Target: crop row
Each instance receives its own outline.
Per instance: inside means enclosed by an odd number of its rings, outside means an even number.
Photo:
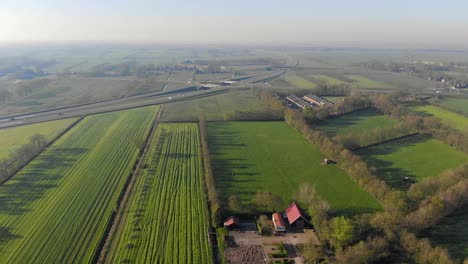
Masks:
[[[203,180],[198,128],[197,124],[160,124],[155,134],[141,175],[138,179],[125,222],[116,238],[112,247],[110,255],[106,261],[110,263],[208,263],[212,262],[212,251],[209,244],[207,231],[208,223],[207,209],[203,187]]]
[[[86,118],[42,153],[31,163],[0,188],[0,258],[2,263],[89,263],[93,261],[98,247],[116,205],[119,196],[138,156],[141,147],[148,133],[157,108],[143,108],[134,110],[91,116]]]

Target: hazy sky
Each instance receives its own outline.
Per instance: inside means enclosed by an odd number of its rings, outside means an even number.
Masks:
[[[280,44],[354,45],[359,46],[368,45],[438,47],[468,47],[468,1],[464,0],[301,0],[238,0],[234,1],[212,0],[164,0],[72,0],[0,0],[0,43],[21,42],[78,42],[87,41],[163,43],[185,42],[183,43]]]

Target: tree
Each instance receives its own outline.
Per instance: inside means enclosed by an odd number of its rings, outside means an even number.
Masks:
[[[228,199],[228,206],[230,210],[234,212],[238,212],[242,210],[242,206],[240,201],[238,197],[234,195],[230,195]]]
[[[11,92],[5,89],[1,89],[3,90],[0,90],[0,104],[5,104],[12,96]]]
[[[351,220],[344,218],[346,217],[340,216],[342,217],[337,217],[333,218],[332,223],[332,228],[331,241],[330,241],[333,247],[339,251],[343,249],[344,245],[345,246],[353,240],[354,234],[354,227],[351,221]]]
[[[48,142],[47,138],[44,135],[40,134],[35,134],[29,138],[30,143],[35,152],[35,153],[39,153],[41,151],[47,146]]]
[[[254,203],[257,207],[258,210],[263,211],[275,211],[281,209],[284,205],[284,203],[282,199],[278,196],[272,193],[268,192],[257,192],[254,198]]]

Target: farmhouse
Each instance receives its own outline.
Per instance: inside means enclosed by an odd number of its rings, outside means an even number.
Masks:
[[[232,217],[228,217],[224,222],[224,227],[229,230],[234,230],[239,228],[240,224],[239,218],[236,216],[230,216]]]
[[[273,223],[275,228],[275,231],[279,232],[283,232],[286,231],[286,227],[285,222],[283,216],[279,213],[273,213],[272,218]]]
[[[325,106],[329,106],[333,105],[333,103],[325,99],[315,95],[311,94],[308,95],[304,96],[303,95],[303,99],[312,104],[315,105],[322,107]]]
[[[294,202],[290,204],[290,206],[286,209],[285,213],[289,223],[290,227],[294,228],[298,228],[300,229],[304,228],[305,224],[311,225],[310,224],[302,210],[295,202]]]

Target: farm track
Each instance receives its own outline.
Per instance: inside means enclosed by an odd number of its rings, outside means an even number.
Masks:
[[[104,263],[106,256],[110,249],[110,247],[114,237],[118,231],[121,222],[125,223],[126,217],[127,215],[124,211],[126,210],[128,202],[134,194],[134,186],[136,179],[139,175],[142,168],[143,163],[146,159],[149,147],[150,146],[160,119],[160,117],[164,109],[164,105],[162,105],[158,112],[158,114],[153,123],[150,134],[148,136],[143,147],[143,150],[142,154],[137,162],[136,168],[129,181],[128,186],[124,191],[123,189],[124,194],[120,202],[108,233],[105,236],[105,240],[104,244],[102,248],[99,252],[99,257],[96,263]]]

